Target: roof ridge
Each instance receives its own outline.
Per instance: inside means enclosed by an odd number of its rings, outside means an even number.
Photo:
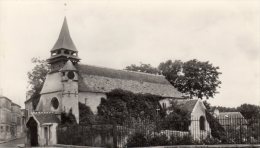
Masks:
[[[122,69],[111,68],[103,66],[100,66],[88,64],[80,64],[78,65],[83,65],[90,66],[98,68],[103,68],[113,70],[122,71],[126,72],[137,73],[141,74],[155,76],[162,77],[166,78],[164,77],[166,76],[162,75],[157,74],[159,75],[149,73],[141,72],[133,71]]]
[[[55,114],[55,112],[43,112],[39,111],[35,111],[31,113],[34,114]]]

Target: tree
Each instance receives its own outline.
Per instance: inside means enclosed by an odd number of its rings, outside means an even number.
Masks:
[[[207,61],[206,62],[202,62],[195,59],[184,62],[177,60],[173,62],[170,60],[160,63],[159,67],[158,67],[161,72],[171,84],[179,90],[179,91],[188,95],[192,98],[195,96],[201,99],[205,98],[207,99],[214,96],[217,92],[217,89],[221,83],[219,79],[220,72],[218,72],[219,67],[215,67]]]
[[[247,119],[255,119],[260,118],[260,106],[249,104],[242,104],[241,106],[237,107],[237,111],[238,111]]]
[[[151,66],[150,64],[146,64],[140,63],[140,64],[139,66],[134,64],[130,64],[132,65],[126,67],[125,70],[134,71],[147,73],[154,74],[159,74],[159,70],[156,68]]]
[[[95,116],[93,112],[91,111],[90,107],[80,102],[78,103],[79,107],[79,124],[94,124],[95,120]]]
[[[32,58],[31,62],[36,65],[34,67],[30,72],[27,73],[29,86],[29,90],[26,92],[29,94],[31,94],[30,99],[32,99],[33,104],[33,108],[36,109],[38,103],[40,98],[40,92],[43,86],[43,84],[46,78],[47,73],[49,72],[50,68],[46,61],[38,58]]]
[[[167,110],[169,111],[169,114],[165,116],[165,117],[162,121],[160,127],[161,125],[161,128],[169,130],[169,129],[173,130],[184,131],[188,131],[191,120],[190,121],[191,115],[190,117],[190,112],[184,108],[182,106],[178,105],[176,101],[172,101],[170,102],[170,106]]]
[[[133,118],[135,119],[139,118],[143,120],[147,120],[146,119],[154,121],[162,113],[157,113],[156,108],[160,107],[159,102],[158,102],[161,98],[161,97],[153,95],[147,94],[135,94],[131,92],[119,89],[115,89],[108,93],[107,94],[107,99],[101,99],[101,103],[98,107],[98,115],[101,116],[110,121],[113,121],[117,123],[121,124],[128,120]]]
[[[237,112],[237,108],[233,107],[227,107],[219,106],[214,107],[220,111],[218,112]]]
[[[72,109],[70,109],[68,113],[64,112],[61,112],[61,123],[59,124],[64,125],[76,125],[77,123],[76,119],[73,113],[72,114]]]

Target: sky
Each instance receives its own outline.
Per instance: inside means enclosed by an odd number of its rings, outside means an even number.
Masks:
[[[124,0],[119,1],[113,0],[76,0],[72,1],[60,0],[53,1],[41,0],[0,0],[0,93],[23,107],[28,87],[28,83],[27,72],[31,70],[34,66],[31,62],[32,57],[38,57],[42,59],[47,59],[50,55],[50,51],[57,39],[65,16],[67,17],[68,24],[71,36],[79,52],[81,63],[118,69],[122,69],[131,64],[148,63],[153,66],[157,66],[168,59],[185,61],[193,59],[197,59],[201,61],[208,61],[215,66],[219,66],[222,73],[219,78],[222,83],[218,91],[220,92],[208,101],[213,105],[217,105],[229,107],[236,107],[244,103],[260,105],[260,24],[260,1],[256,0],[162,0],[134,0],[130,1]]]

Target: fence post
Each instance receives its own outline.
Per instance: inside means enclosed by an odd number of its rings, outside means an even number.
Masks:
[[[113,147],[116,148],[117,148],[117,128],[116,123],[113,123]]]
[[[242,118],[240,118],[240,142],[242,145],[242,123],[241,122]]]

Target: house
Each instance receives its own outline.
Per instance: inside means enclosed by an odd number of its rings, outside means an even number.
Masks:
[[[190,123],[189,130],[193,138],[198,140],[206,138],[206,137],[211,135],[211,130],[209,126],[209,124],[206,118],[206,108],[203,103],[200,99],[177,99],[167,98],[160,100],[160,102],[159,102],[163,109],[164,108],[165,108],[168,115],[170,112],[171,111],[167,108],[171,107],[171,102],[173,101],[181,108],[182,108],[187,111],[190,115],[191,125]]]
[[[78,123],[79,121],[79,102],[84,104],[90,107],[93,113],[97,113],[97,107],[100,103],[102,98],[107,99],[106,94],[112,90],[116,89],[120,89],[133,92],[133,93],[150,94],[160,96],[164,98],[179,99],[183,98],[183,94],[178,91],[166,80],[164,76],[123,70],[119,70],[91,65],[81,64],[78,51],[70,35],[66,18],[64,20],[58,39],[50,52],[51,54],[50,58],[47,60],[50,65],[51,69],[47,76],[40,94],[41,94],[39,102],[35,110],[32,112],[32,101],[30,100],[26,101],[27,110],[32,113],[31,114],[26,124],[28,129],[27,136],[27,144],[33,146],[38,145],[43,146],[56,144],[57,140],[55,135],[56,133],[56,127],[59,123],[61,113],[72,111]]]
[[[0,95],[0,140],[9,140],[14,138],[18,138],[23,136],[24,132],[23,133],[22,118],[21,107],[18,105],[12,102],[11,100],[4,96]]]
[[[217,109],[215,109],[213,114],[218,121],[223,127],[223,128],[227,130],[228,129],[236,129],[241,127],[246,128],[247,126],[247,121],[240,112],[219,112],[219,110]]]

